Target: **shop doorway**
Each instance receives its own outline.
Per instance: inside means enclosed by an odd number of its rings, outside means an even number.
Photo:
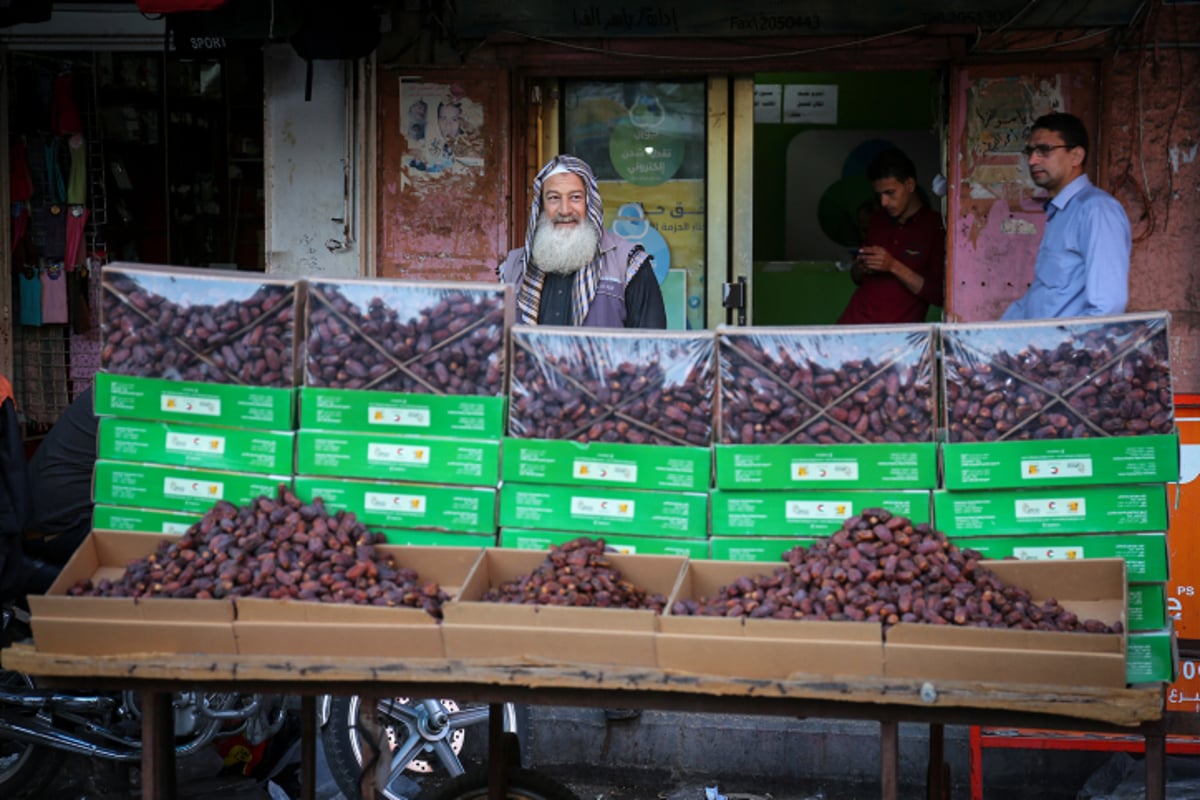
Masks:
[[[8,369],[30,437],[51,426],[74,397],[90,386],[99,362],[99,271],[104,263],[123,261],[264,271],[263,56],[258,49],[192,57],[152,51],[6,51],[6,128],[11,176],[12,363]]]
[[[944,78],[937,70],[898,72],[807,72],[761,73],[755,76],[753,155],[753,270],[750,286],[751,325],[815,325],[835,323],[855,288],[850,276],[851,251],[862,243],[863,225],[876,200],[865,172],[873,156],[893,146],[906,152],[917,166],[917,185],[927,205],[944,216],[945,134]],[[941,319],[941,309],[931,309],[929,319]]]

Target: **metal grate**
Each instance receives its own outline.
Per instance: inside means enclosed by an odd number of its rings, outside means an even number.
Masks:
[[[66,326],[53,326],[31,327],[14,325],[14,373],[18,378],[13,382],[19,408],[28,422],[37,425],[51,425],[69,405],[67,330]]]

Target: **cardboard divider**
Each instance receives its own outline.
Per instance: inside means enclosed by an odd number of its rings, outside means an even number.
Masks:
[[[883,675],[883,645],[880,624],[807,620],[746,619],[704,616],[682,616],[668,613],[659,619],[656,646],[659,667],[666,670],[751,678],[785,679],[795,674],[850,675]],[[670,607],[680,600],[710,597],[740,576],[771,575],[775,565],[738,561],[689,561],[671,598]]]
[[[543,551],[484,549],[457,597],[443,607],[444,619],[442,631],[448,658],[462,659],[505,658],[552,663],[582,663],[651,666],[655,665],[655,613],[649,610],[521,604],[479,601],[487,590],[533,572],[547,558]],[[669,597],[687,562],[683,557],[648,555],[611,555],[612,566],[621,573],[622,578],[643,589]]]
[[[366,657],[443,658],[445,654],[439,621],[420,608],[390,607],[253,598],[237,598],[234,629],[239,654],[264,654],[341,655]],[[394,557],[397,565],[415,570],[421,583],[436,582],[440,588],[452,597],[458,592],[480,555],[480,549],[456,547],[380,546],[377,551]]]

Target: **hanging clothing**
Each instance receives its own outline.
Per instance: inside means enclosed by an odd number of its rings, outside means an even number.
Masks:
[[[38,267],[33,266],[27,266],[19,273],[19,320],[22,325],[33,326],[40,326],[42,322],[41,283]]]
[[[83,205],[87,203],[87,172],[86,141],[82,135],[76,134],[68,138],[68,151],[70,159],[70,166],[65,195],[66,202],[70,205]]]
[[[51,107],[51,115],[50,128],[53,133],[60,135],[79,133],[82,129],[81,118],[74,98],[73,75],[72,70],[64,70],[55,77],[53,97]]]
[[[65,241],[63,261],[66,267],[73,268],[81,263],[83,251],[83,242],[87,220],[89,215],[88,209],[81,205],[72,205],[68,207],[65,222]]]
[[[79,336],[85,336],[91,332],[93,325],[91,310],[91,300],[89,292],[89,271],[85,266],[73,269],[68,268],[67,275],[68,311],[73,333]]]
[[[67,283],[65,270],[61,262],[45,266],[40,271],[41,295],[41,318],[42,324],[65,324],[69,322]]]

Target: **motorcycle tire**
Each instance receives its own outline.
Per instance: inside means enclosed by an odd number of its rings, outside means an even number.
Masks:
[[[345,797],[356,797],[362,774],[364,748],[358,734],[358,713],[361,700],[359,696],[333,696],[331,700],[329,717],[321,731],[321,741],[327,766],[335,783]],[[461,759],[483,764],[487,751],[487,721],[464,732],[458,753]],[[506,703],[504,711],[505,731],[516,735],[519,742],[524,736],[525,708]],[[439,770],[438,762],[426,753],[422,758],[410,763],[406,774],[418,779]],[[403,734],[390,734],[392,741],[403,740]],[[454,701],[442,700],[443,705],[452,705]]]
[[[577,795],[564,785],[540,772],[516,767],[509,767],[506,771],[507,788],[505,794],[506,800],[579,800]],[[427,800],[487,800],[489,792],[488,771],[485,767],[471,771],[449,781],[430,794]],[[421,800],[426,800],[423,792]]]
[[[27,742],[0,738],[0,797],[9,800],[40,800],[46,796],[45,789],[57,774],[62,755],[59,751]],[[27,677],[19,673],[6,671],[0,674],[0,681],[6,689],[17,691],[32,686]]]

